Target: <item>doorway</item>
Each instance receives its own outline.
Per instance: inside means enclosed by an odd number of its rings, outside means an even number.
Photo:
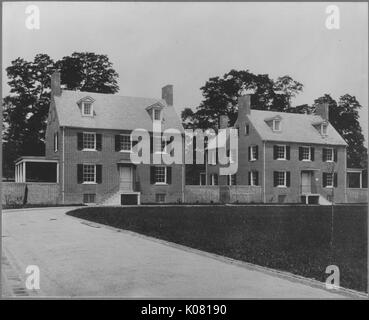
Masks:
[[[309,194],[313,191],[311,189],[312,181],[312,172],[310,171],[302,171],[301,174],[301,192],[304,194]]]
[[[120,183],[120,190],[123,191],[129,191],[129,192],[133,191],[133,171],[131,166],[121,166],[119,167]]]

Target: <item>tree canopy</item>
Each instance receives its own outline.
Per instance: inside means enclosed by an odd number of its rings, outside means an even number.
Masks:
[[[3,168],[4,176],[13,176],[14,160],[23,155],[44,155],[44,143],[46,124],[50,101],[50,76],[56,70],[61,71],[61,83],[64,89],[106,93],[116,93],[119,89],[117,83],[118,76],[107,56],[88,52],[75,52],[71,55],[64,57],[59,61],[55,61],[46,54],[37,54],[31,62],[21,58],[16,58],[6,70],[9,80],[10,94],[3,99]]]

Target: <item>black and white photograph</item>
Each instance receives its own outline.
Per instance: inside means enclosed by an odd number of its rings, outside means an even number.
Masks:
[[[360,300],[368,297],[368,2],[238,2],[2,1],[1,73],[2,109],[1,200],[1,300],[67,299],[101,299],[140,300],[142,306],[135,310],[136,318],[190,318],[196,315],[225,318],[233,311],[227,301],[257,299]]]

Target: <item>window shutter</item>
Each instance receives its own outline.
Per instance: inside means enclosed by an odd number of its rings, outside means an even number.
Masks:
[[[77,133],[77,148],[78,150],[82,150],[83,148],[83,133]]]
[[[230,181],[231,181],[230,175],[227,175],[227,185],[230,185]]]
[[[290,172],[286,172],[286,186],[289,187],[290,187]]]
[[[299,161],[303,160],[303,148],[301,147],[299,147]]]
[[[337,187],[338,185],[337,172],[335,172],[334,175],[334,187]]]
[[[150,153],[153,153],[154,147],[154,141],[153,136],[150,136]]]
[[[218,174],[216,174],[214,175],[215,185],[218,185]]]
[[[155,184],[155,166],[150,166],[150,182],[151,184]]]
[[[310,148],[311,156],[311,161],[314,161],[315,157],[315,151],[314,147],[312,147]]]
[[[170,152],[170,156],[173,157],[174,155],[174,150],[173,145],[172,143],[172,148]],[[174,137],[172,136],[171,136],[169,141],[168,141],[167,145],[173,142],[174,141]]]
[[[102,182],[102,165],[98,164],[97,166],[96,164],[96,183],[101,184]]]
[[[273,146],[273,159],[276,160],[277,158],[277,146]]]
[[[333,149],[334,155],[334,162],[337,162],[337,149]]]
[[[256,150],[256,161],[258,158],[258,154],[259,156],[258,150],[258,146],[257,145],[255,146]]]
[[[120,135],[115,135],[115,151],[120,151]]]
[[[251,158],[251,148],[249,145],[248,150],[248,159],[250,162]]]
[[[290,160],[290,146],[286,146],[286,159],[289,160]]]
[[[167,167],[167,184],[171,184],[172,182],[172,167]]]
[[[102,134],[96,134],[96,149],[99,151],[103,150],[102,149]]]
[[[251,185],[251,171],[249,171],[248,174],[248,185]]]
[[[77,167],[77,183],[79,184],[83,183],[83,164],[78,164]]]
[[[326,148],[323,148],[322,151],[322,161],[325,162],[327,161],[326,154]]]
[[[256,180],[255,183],[258,187],[259,184],[259,180],[258,171],[254,171],[255,179]]]
[[[326,187],[327,185],[327,173],[323,172],[323,178],[322,176],[323,180],[322,183],[323,181],[323,187]]]
[[[273,172],[273,177],[274,183],[273,184],[275,188],[278,184],[278,172],[276,171]]]

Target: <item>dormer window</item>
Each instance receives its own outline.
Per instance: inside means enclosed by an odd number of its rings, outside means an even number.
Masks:
[[[321,134],[323,135],[327,135],[327,127],[328,127],[326,123],[322,123],[321,126]]]
[[[93,104],[95,100],[92,98],[87,96],[78,101],[77,103],[80,108],[82,116],[86,116],[93,117],[94,113],[93,106]]]
[[[159,121],[161,120],[161,110],[159,109],[153,109],[153,119]]]
[[[273,122],[273,131],[281,131],[281,120],[279,119],[274,119]]]

